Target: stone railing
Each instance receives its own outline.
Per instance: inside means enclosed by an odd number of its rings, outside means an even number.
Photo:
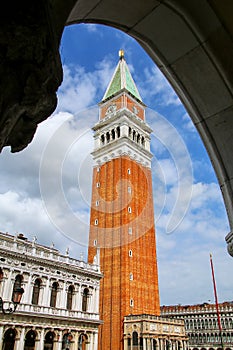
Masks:
[[[98,321],[99,319],[99,314],[74,310],[70,310],[52,307],[36,305],[26,304],[19,304],[17,307],[16,313],[22,313],[29,314],[29,313],[34,315],[37,316],[41,315],[49,317],[50,316],[56,317],[56,316],[60,317],[69,318],[82,319],[87,320]]]
[[[89,264],[83,261],[72,258],[67,255],[60,254],[58,250],[54,248],[48,248],[43,246],[27,240],[23,241],[19,239],[15,239],[7,240],[5,237],[1,238],[0,236],[0,248],[4,249],[4,251],[9,251],[21,254],[23,253],[27,255],[32,257],[44,259],[48,259],[57,263],[61,262],[62,263],[68,264],[72,267],[76,267],[91,271],[99,271],[99,266],[97,265]]]
[[[184,321],[182,320],[167,318],[164,316],[158,316],[146,314],[143,314],[139,315],[129,315],[124,317],[125,320],[144,320],[157,321],[160,323],[165,323],[169,322],[171,325],[171,323],[184,325]]]
[[[201,314],[199,313],[207,314],[212,313],[216,314],[216,309],[215,305],[209,305],[205,307],[194,306],[188,307],[187,308],[180,306],[182,307],[164,308],[166,309],[161,308],[161,312],[162,316],[175,315],[191,314]],[[219,304],[219,311],[223,313],[228,312],[233,312],[233,304],[229,304],[223,305]]]

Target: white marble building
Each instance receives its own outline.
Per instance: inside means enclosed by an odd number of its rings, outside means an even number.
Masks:
[[[101,322],[99,318],[99,283],[102,276],[98,264],[98,256],[96,260],[96,265],[91,265],[79,260],[74,259],[66,255],[60,254],[58,250],[53,247],[46,247],[37,243],[29,241],[21,234],[16,237],[8,234],[0,233],[0,295],[5,302],[4,306],[7,307],[7,301],[11,301],[14,284],[25,289],[21,301],[14,314],[1,314],[0,325],[0,349],[9,350],[97,350],[98,338],[98,326]]]
[[[217,313],[215,304],[206,303],[193,305],[183,305],[161,306],[161,316],[172,318],[172,320],[183,320],[185,325],[186,333],[189,338],[189,350],[223,350],[233,350],[233,301],[228,302],[218,303],[221,329],[220,333],[219,327]]]

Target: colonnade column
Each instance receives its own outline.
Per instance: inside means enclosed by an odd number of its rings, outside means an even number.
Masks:
[[[50,291],[49,284],[50,286],[50,281],[49,277],[46,281],[46,284],[43,295],[43,300],[42,305],[45,306],[49,306]]]
[[[64,280],[63,285],[63,289],[61,291],[61,295],[60,302],[58,306],[59,307],[66,308],[66,295],[67,297],[66,288],[66,284]]]
[[[58,336],[58,340],[56,345],[57,345],[55,349],[56,350],[61,350],[62,348],[62,340],[63,336],[62,335],[62,331],[59,331]]]
[[[43,350],[44,348],[44,335],[45,331],[43,328],[40,333],[40,341],[38,342],[38,346],[36,350],[38,349],[39,350]]]
[[[0,329],[0,349],[2,349],[3,337],[3,326],[1,326]]]
[[[82,299],[81,286],[79,286],[78,294],[78,298],[77,302],[78,310],[82,310]]]
[[[94,332],[93,333],[93,350],[97,350],[98,348],[98,331]]]
[[[24,348],[25,336],[25,329],[24,326],[21,330],[20,334],[20,338],[16,340],[15,345],[15,350],[22,350]]]
[[[2,298],[5,300],[10,300],[11,298],[13,285],[12,278],[12,270],[10,270],[8,276],[5,278],[4,276],[4,288]]]
[[[25,287],[24,298],[24,302],[30,304],[31,302],[31,297],[30,299],[32,292],[32,287],[31,285],[32,281],[32,277],[30,274],[28,277],[28,280]]]
[[[97,286],[95,290],[95,298],[93,311],[94,313],[98,313],[99,311],[99,286]]]

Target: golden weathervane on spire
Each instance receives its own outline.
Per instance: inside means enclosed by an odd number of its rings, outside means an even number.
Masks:
[[[122,50],[119,50],[119,57],[120,59],[124,58],[124,50],[120,49]]]

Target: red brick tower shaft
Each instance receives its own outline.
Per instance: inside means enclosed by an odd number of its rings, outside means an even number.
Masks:
[[[123,349],[123,317],[130,314],[149,314],[160,315],[160,310],[155,235],[152,187],[150,141],[151,130],[145,122],[145,106],[142,102],[138,91],[130,74],[122,53],[121,57],[109,86],[100,105],[100,120],[94,127],[95,149],[93,153],[94,162],[92,190],[88,260],[92,263],[98,247],[100,251],[100,266],[104,276],[100,286],[100,316],[104,323],[99,330],[99,350],[118,350]]]

